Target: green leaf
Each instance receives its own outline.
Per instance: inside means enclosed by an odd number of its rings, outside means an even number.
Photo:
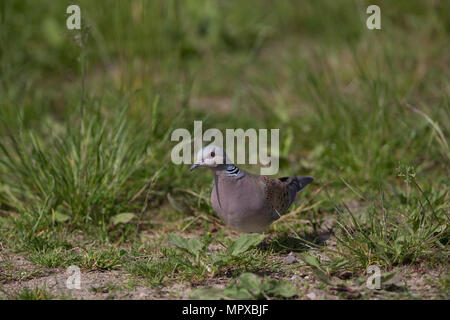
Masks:
[[[173,233],[170,233],[168,237],[169,242],[176,246],[176,247],[187,250],[188,246],[187,239],[184,238],[177,234]]]
[[[223,295],[226,297],[231,299],[244,300],[254,299],[255,298],[247,289],[240,286],[232,286],[223,290]]]
[[[261,293],[262,286],[262,282],[260,278],[256,275],[252,273],[244,273],[239,276],[239,280],[242,286],[243,286],[255,296],[259,296]]]
[[[319,262],[317,258],[313,256],[309,255],[305,255],[304,257],[304,261],[308,264],[315,267],[320,269],[321,267]]]
[[[181,237],[181,236],[174,233],[170,233],[168,237],[169,242],[170,242],[177,247],[197,256],[201,251],[204,247],[204,245],[200,240],[192,238],[193,239],[188,239]]]
[[[263,286],[266,293],[271,296],[278,296],[288,298],[294,296],[297,292],[296,287],[286,280],[282,280],[278,281],[273,279],[266,279]]]
[[[60,222],[62,223],[67,221],[70,220],[70,216],[63,214],[57,211],[56,211],[54,215],[54,217],[55,221]]]
[[[242,273],[237,279],[233,279],[225,289],[213,288],[201,288],[193,290],[189,297],[193,299],[223,299],[223,298],[244,300],[264,298],[263,293],[264,293],[268,296],[289,298],[297,294],[296,287],[286,280],[277,280],[269,278],[262,279],[253,273]]]
[[[131,221],[135,216],[135,214],[133,213],[121,213],[116,215],[111,218],[111,222],[115,225],[120,224],[125,224]]]
[[[233,256],[237,256],[262,242],[264,238],[264,235],[260,234],[244,234],[239,238],[232,243],[228,249],[228,253]]]
[[[224,294],[224,290],[216,288],[197,288],[199,289],[194,289],[189,295],[190,300],[191,299],[206,300],[217,300],[225,298]]]
[[[191,253],[195,255],[197,255],[200,253],[204,246],[202,242],[200,240],[196,239],[189,239],[187,243],[187,250]]]

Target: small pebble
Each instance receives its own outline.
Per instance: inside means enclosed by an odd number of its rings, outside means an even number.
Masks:
[[[288,255],[288,256],[284,258],[284,263],[287,264],[291,264],[296,262],[297,260],[295,256],[293,255]]]
[[[301,279],[301,277],[297,275],[293,275],[291,278],[291,282],[294,282],[298,280],[299,282]]]
[[[306,297],[312,300],[315,300],[317,297],[315,293],[313,292],[311,292],[307,294]]]

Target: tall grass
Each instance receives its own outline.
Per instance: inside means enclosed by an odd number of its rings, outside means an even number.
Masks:
[[[335,258],[331,265],[334,267],[358,270],[363,270],[374,264],[389,268],[398,265],[415,263],[421,261],[426,261],[430,265],[443,262],[447,259],[446,247],[449,239],[448,190],[432,190],[424,192],[411,172],[406,172],[402,167],[402,176],[406,175],[407,183],[405,188],[397,188],[398,198],[387,194],[381,188],[377,197],[363,196],[358,192],[358,197],[364,197],[360,200],[367,203],[366,207],[359,208],[358,213],[344,204],[336,207],[338,218],[336,232],[336,238],[338,242],[338,252],[330,252]]]
[[[17,135],[11,135],[0,143],[2,172],[2,181],[9,182],[3,185],[2,200],[7,206],[20,210],[38,204],[50,203],[48,207],[55,211],[60,219],[66,217],[76,224],[105,224],[113,214],[130,209],[129,200],[143,187],[134,178],[143,167],[148,156],[148,140],[144,132],[140,132],[125,116],[126,108],[109,116],[89,111],[83,118],[74,117],[68,126],[62,127],[52,123],[48,124],[48,135],[40,135],[33,131],[22,128]]]

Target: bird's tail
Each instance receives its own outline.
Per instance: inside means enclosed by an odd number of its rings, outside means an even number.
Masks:
[[[314,180],[314,178],[309,176],[295,176],[297,177],[293,177],[291,183],[292,184],[296,187],[296,191],[297,193],[303,189],[307,185],[313,182]]]
[[[306,187],[309,184],[314,181],[314,178],[309,176],[298,176],[294,177],[290,177],[286,183],[290,194],[290,197],[291,203],[295,200],[296,194]]]

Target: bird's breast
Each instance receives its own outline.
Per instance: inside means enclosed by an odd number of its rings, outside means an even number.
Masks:
[[[247,232],[254,232],[253,229],[265,229],[260,224],[265,226],[271,222],[271,216],[266,207],[264,201],[264,197],[263,190],[259,184],[251,178],[249,179],[238,179],[230,177],[223,177],[225,178],[216,177],[214,186],[211,195],[211,199],[212,207],[225,222],[237,230]]]

